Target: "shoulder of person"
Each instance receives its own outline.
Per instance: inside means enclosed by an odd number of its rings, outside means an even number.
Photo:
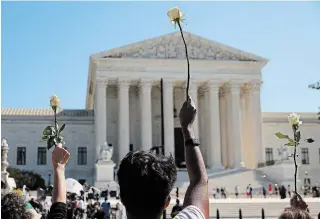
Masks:
[[[174,219],[205,219],[205,217],[204,215],[198,207],[191,205],[186,207],[175,216]]]

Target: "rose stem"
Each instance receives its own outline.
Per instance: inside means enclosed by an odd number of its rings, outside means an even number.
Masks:
[[[57,109],[58,108],[54,107],[54,120],[56,132],[55,136],[56,135],[57,137],[57,131],[58,133],[57,126],[57,122],[56,113]]]
[[[297,167],[296,156],[296,149],[297,145],[296,128],[293,124],[292,128],[293,128],[295,142],[294,149],[294,159],[295,171],[294,175],[295,189],[295,193],[298,194],[297,189],[297,179],[296,181],[297,173],[297,169],[298,165]]]
[[[188,100],[189,92],[190,75],[190,67],[188,54],[187,47],[184,37],[181,25],[179,20],[178,19],[177,23],[179,27],[180,31],[183,41],[185,49],[185,51],[187,62],[187,66],[188,76],[187,81],[186,96],[186,100]]]

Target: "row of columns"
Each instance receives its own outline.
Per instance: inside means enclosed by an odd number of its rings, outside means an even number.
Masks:
[[[260,84],[248,86],[242,89],[241,84],[228,84],[222,87],[221,82],[212,80],[207,82],[201,87],[204,94],[205,101],[203,137],[206,160],[207,167],[213,169],[220,169],[224,167],[229,167],[236,168],[241,166],[244,158],[244,149],[243,145],[246,144],[245,148],[250,150],[251,155],[246,156],[251,163],[250,165],[256,165],[257,161],[262,161],[261,147],[262,147],[261,119],[260,100]],[[127,153],[130,142],[129,125],[129,93],[130,81],[125,79],[119,79],[117,83],[118,93],[118,107],[119,113],[118,138],[119,156],[118,160],[121,160]],[[152,146],[152,113],[151,100],[152,80],[141,80],[139,83],[141,130],[141,150],[149,150]],[[95,101],[95,110],[96,156],[98,157],[100,150],[100,146],[107,142],[107,81],[96,82]],[[164,143],[165,155],[174,155],[174,118],[173,111],[174,105],[173,101],[174,81],[163,79],[164,118]],[[194,82],[190,84],[189,93],[198,108],[198,85]],[[194,133],[199,137],[199,120],[197,115],[194,122]],[[244,107],[240,107],[244,104],[239,100],[245,99]],[[241,108],[246,111],[241,114]]]

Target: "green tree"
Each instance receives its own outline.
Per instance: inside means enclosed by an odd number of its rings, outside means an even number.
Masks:
[[[17,188],[22,188],[25,184],[29,189],[34,190],[35,190],[40,187],[41,188],[45,188],[45,180],[38,174],[31,171],[19,170],[21,169],[13,168],[8,168],[7,170],[9,173],[11,175],[9,176],[14,178],[17,186]]]

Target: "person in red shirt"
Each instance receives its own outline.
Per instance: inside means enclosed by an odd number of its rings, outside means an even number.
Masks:
[[[272,195],[273,189],[271,184],[269,184],[268,190],[270,197]]]

